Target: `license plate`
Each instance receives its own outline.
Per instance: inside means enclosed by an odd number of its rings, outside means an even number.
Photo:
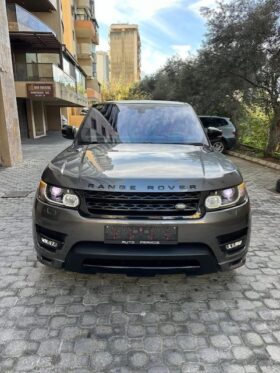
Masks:
[[[104,242],[108,244],[115,244],[138,245],[146,245],[177,244],[178,240],[178,230],[176,226],[141,226],[119,225],[105,225]]]

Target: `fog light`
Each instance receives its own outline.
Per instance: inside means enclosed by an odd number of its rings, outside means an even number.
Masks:
[[[63,197],[63,205],[67,207],[74,208],[79,206],[80,201],[78,196],[74,194],[66,193]]]
[[[48,239],[44,237],[41,237],[41,243],[43,243],[43,244],[52,248],[57,249],[59,246],[58,242],[51,240]]]
[[[217,209],[221,207],[222,205],[222,200],[221,196],[217,195],[212,195],[214,196],[208,196],[205,201],[205,206],[209,209]]]
[[[240,246],[242,246],[243,242],[243,240],[239,240],[241,241],[237,241],[226,245],[226,249],[229,250],[231,250]]]

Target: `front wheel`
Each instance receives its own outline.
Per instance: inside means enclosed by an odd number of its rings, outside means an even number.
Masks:
[[[218,141],[212,144],[213,148],[215,152],[223,153],[225,150],[225,143],[221,140],[222,141]]]

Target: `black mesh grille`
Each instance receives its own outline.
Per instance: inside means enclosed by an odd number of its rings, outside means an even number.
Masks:
[[[81,206],[81,211],[89,215],[96,216],[96,215],[131,216],[139,217],[140,216],[190,216],[196,214],[199,210],[201,193],[197,192],[169,193],[144,193],[104,192],[95,192],[85,191],[83,194],[83,202]],[[185,207],[182,211],[175,206],[179,204],[184,204]]]

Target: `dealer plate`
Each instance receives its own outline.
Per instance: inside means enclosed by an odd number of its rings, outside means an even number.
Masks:
[[[166,225],[158,226],[118,225],[106,225],[104,235],[104,242],[108,244],[115,244],[138,245],[159,245],[166,244],[173,245],[178,243],[178,228],[175,226],[164,226]]]

